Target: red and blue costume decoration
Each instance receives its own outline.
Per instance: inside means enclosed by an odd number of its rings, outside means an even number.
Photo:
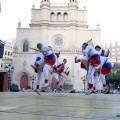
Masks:
[[[38,73],[38,68],[37,67],[40,66],[36,63],[41,60],[41,57],[37,57],[35,62],[34,65],[36,66],[36,69],[34,69],[35,73]]]
[[[112,64],[109,62],[105,62],[101,69],[101,73],[104,75],[108,75],[111,71],[112,67]]]
[[[96,54],[90,57],[92,58],[89,59],[89,63],[94,66],[96,67],[96,66],[100,65],[101,60],[100,59],[100,55],[98,54]]]
[[[51,66],[54,65],[56,61],[55,54],[53,53],[47,56],[45,56],[46,61],[46,65],[47,64]]]
[[[41,60],[40,56],[39,58],[38,56],[36,59],[36,62]]]
[[[64,63],[59,64],[57,67],[55,67],[53,68],[55,72],[55,73],[60,74],[64,71],[65,68]]]

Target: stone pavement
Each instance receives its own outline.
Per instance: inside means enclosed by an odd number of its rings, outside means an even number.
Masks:
[[[43,95],[38,95],[34,92],[1,92],[0,95],[0,120],[120,120],[120,95],[114,94],[96,94],[86,95],[78,93],[40,93]]]

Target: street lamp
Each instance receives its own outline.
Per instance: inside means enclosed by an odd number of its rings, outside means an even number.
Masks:
[[[73,88],[71,89],[74,89],[74,77],[76,76],[72,75],[72,80]]]
[[[32,91],[34,88],[33,89],[34,80],[36,80],[36,76],[33,75],[29,78],[31,78],[32,84]]]
[[[6,70],[8,77],[7,75],[8,79],[8,91],[11,83],[11,77],[14,70],[14,67],[10,64],[9,64],[5,66],[5,70]]]
[[[83,80],[84,88],[84,93],[85,91],[85,84],[86,80],[84,75],[83,77],[81,77],[82,82]]]

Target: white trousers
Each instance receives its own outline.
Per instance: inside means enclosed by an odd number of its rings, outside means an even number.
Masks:
[[[100,77],[102,84],[106,84],[106,82],[105,75],[101,74],[100,73]]]
[[[88,60],[88,56],[83,56],[80,60],[85,66],[87,70],[88,68],[88,83],[90,84],[94,84],[94,77],[95,67],[89,64]]]
[[[80,62],[82,62],[86,68],[87,70],[88,68],[88,57],[86,56],[82,56],[84,57],[80,58]]]
[[[44,55],[41,53],[40,52],[37,56],[35,63],[39,65],[40,66],[44,66],[45,62]]]
[[[62,76],[56,73],[54,73],[53,76],[55,78],[56,82],[59,82],[59,85],[63,86],[64,81]]]
[[[43,72],[45,80],[48,80],[49,70],[50,72],[51,66],[47,64],[45,64],[43,68]]]
[[[97,72],[95,77],[94,75],[94,86],[95,88],[98,81],[99,78],[104,86],[104,83],[106,86],[106,82],[105,75],[101,74],[100,75],[99,77]]]
[[[38,69],[37,78],[37,82],[36,80],[37,83],[35,84],[39,85],[43,77],[43,72],[42,67]]]
[[[94,86],[95,88],[98,81],[99,78],[98,73],[99,72],[95,71],[96,76],[95,74],[94,79]]]
[[[64,79],[61,75],[60,78],[60,84],[59,82],[60,86],[63,86],[64,83]]]
[[[59,74],[55,73],[54,72],[53,76],[57,83],[58,81],[59,83]]]
[[[89,64],[88,75],[88,83],[90,84],[94,84],[94,77],[95,67]]]

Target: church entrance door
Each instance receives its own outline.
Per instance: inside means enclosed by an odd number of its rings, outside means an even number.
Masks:
[[[22,75],[24,76],[21,76],[20,83],[20,88],[27,88],[28,84],[28,77],[26,75]]]

